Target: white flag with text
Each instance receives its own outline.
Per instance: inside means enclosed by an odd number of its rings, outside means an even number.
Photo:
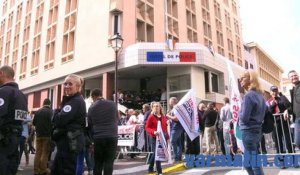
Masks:
[[[227,60],[227,65],[229,76],[229,84],[230,102],[230,109],[232,113],[233,119],[231,120],[233,120],[235,135],[237,143],[238,148],[243,152],[244,152],[244,146],[242,142],[241,133],[240,128],[238,124],[238,113],[241,107],[241,98],[237,83],[236,78],[233,73],[232,68],[230,64],[229,60]]]
[[[156,137],[156,142],[155,157],[155,161],[168,161],[169,155],[166,139],[165,139],[163,131],[161,125],[161,121],[158,121],[157,128],[157,132],[159,133]]]
[[[192,89],[187,92],[187,93],[177,104],[172,111],[174,114],[176,116],[188,135],[191,141],[193,141],[198,135],[199,137],[199,120],[198,116],[196,100],[195,93],[193,89]]]

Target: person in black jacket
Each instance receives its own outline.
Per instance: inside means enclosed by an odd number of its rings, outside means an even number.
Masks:
[[[66,77],[63,84],[65,93],[61,104],[59,109],[54,110],[53,123],[55,128],[52,135],[52,139],[56,142],[57,148],[57,152],[51,170],[51,175],[74,175],[76,171],[76,166],[78,153],[83,151],[84,145],[84,135],[83,131],[85,126],[86,106],[83,98],[80,93],[83,83],[83,79],[77,75],[71,74]]]
[[[118,137],[118,118],[116,104],[112,101],[102,98],[102,92],[98,89],[93,89],[91,95],[94,102],[89,109],[88,114],[89,126],[91,130],[92,135],[94,139],[94,175],[111,175],[113,172],[113,164],[117,149]]]
[[[293,85],[293,87],[290,91],[291,97],[291,107],[287,110],[285,111],[284,116],[286,120],[289,119],[290,115],[289,115],[290,113],[293,117],[293,120],[295,124],[294,133],[294,141],[298,148],[300,148],[300,82],[298,73],[294,70],[290,70],[292,71],[289,71],[288,76],[290,80]]]
[[[204,112],[203,117],[205,125],[205,133],[207,148],[206,152],[207,154],[211,154],[212,152],[212,142],[214,142],[215,146],[213,153],[218,153],[219,151],[219,145],[217,136],[216,123],[217,125],[218,112],[213,108],[215,108],[215,104],[214,102],[210,102],[208,105],[208,109]]]
[[[47,174],[47,168],[48,158],[50,150],[50,139],[52,126],[51,122],[51,118],[53,114],[53,112],[51,108],[51,102],[47,97],[43,102],[43,107],[36,111],[33,121],[33,125],[35,126],[36,132],[36,153],[34,161],[34,174]]]
[[[281,115],[286,109],[290,108],[291,104],[287,98],[278,91],[278,87],[276,86],[271,86],[270,90],[271,92],[272,97],[269,101],[268,99],[270,113],[271,112],[275,117],[276,119],[276,129],[274,129],[273,134],[273,138],[275,138],[275,144],[277,153],[286,153],[286,152],[283,148],[283,141],[286,146],[288,153],[293,153],[291,138],[288,125],[289,120],[284,120],[283,115]]]
[[[18,146],[19,141],[21,136],[22,128],[22,121],[28,116],[27,100],[25,96],[19,89],[18,84],[14,82],[14,71],[12,67],[8,66],[2,66],[0,69],[0,175],[15,175],[17,172],[19,155]]]

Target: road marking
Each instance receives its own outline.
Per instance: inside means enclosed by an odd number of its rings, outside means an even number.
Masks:
[[[211,171],[208,169],[188,169],[190,170],[180,171],[182,172],[170,173],[174,175],[180,175],[178,174],[183,175],[195,175],[193,174],[197,175],[201,175],[205,173]]]
[[[224,175],[248,175],[247,171],[245,170],[232,170],[228,172]]]
[[[116,175],[125,174],[133,173],[147,170],[149,166],[150,165],[143,165],[139,166],[128,168],[123,169],[119,170],[114,170],[113,173],[114,174]]]

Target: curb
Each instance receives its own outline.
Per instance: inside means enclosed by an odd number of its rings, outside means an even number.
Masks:
[[[180,163],[178,164],[177,164],[173,166],[163,169],[163,173],[168,174],[168,173],[172,173],[185,170],[187,169],[185,165],[183,164],[185,163]]]
[[[185,163],[178,163],[180,164],[176,164],[174,165],[163,169],[162,172],[163,174],[167,174],[177,172],[182,171],[187,169],[185,165],[183,164]],[[155,173],[150,173],[147,175],[155,175]]]

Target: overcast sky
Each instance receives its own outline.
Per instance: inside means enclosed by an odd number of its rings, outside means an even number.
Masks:
[[[300,0],[240,0],[240,11],[241,15],[242,25],[243,38],[245,43],[253,41],[259,44],[284,70],[283,77],[287,77],[287,72],[292,69],[297,70],[300,74],[300,11],[299,13],[300,5]]]

